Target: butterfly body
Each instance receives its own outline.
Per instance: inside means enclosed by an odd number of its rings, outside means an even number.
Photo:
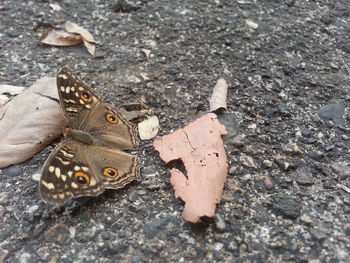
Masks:
[[[64,132],[64,136],[69,139],[70,138],[78,142],[88,145],[96,144],[96,140],[94,140],[94,138],[90,133],[79,130],[72,129],[68,127],[69,128],[65,128]]]
[[[133,180],[140,180],[140,162],[138,157],[122,151],[128,149],[135,149],[138,143],[137,132],[137,127],[128,121],[114,108],[110,105],[102,102],[99,94],[88,87],[64,67],[57,75],[57,84],[61,107],[67,121],[67,126],[64,130],[65,141],[56,147],[45,163],[39,185],[39,189],[42,197],[45,201],[55,203],[63,203],[74,197],[87,195],[94,196],[101,194],[107,188],[115,189],[121,188]]]

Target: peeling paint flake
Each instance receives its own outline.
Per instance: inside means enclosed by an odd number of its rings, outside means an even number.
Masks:
[[[183,218],[187,221],[195,223],[201,222],[201,216],[214,217],[216,205],[220,202],[228,171],[227,157],[225,151],[221,135],[227,134],[225,127],[219,123],[215,114],[209,113],[190,124],[184,128],[178,130],[171,134],[162,137],[154,142],[155,149],[160,153],[160,157],[167,163],[176,160],[182,161],[186,171],[178,167],[170,168],[171,178],[170,180],[175,190],[175,196],[181,198],[185,203],[183,214]]]

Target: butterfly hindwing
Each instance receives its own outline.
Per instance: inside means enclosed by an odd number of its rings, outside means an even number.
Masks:
[[[103,184],[105,188],[114,189],[122,188],[127,184],[134,180],[140,180],[140,162],[138,157],[124,152],[119,150],[105,147],[96,146],[92,146],[87,148],[85,153],[91,164],[93,170],[92,172],[99,177]]]
[[[45,201],[53,203],[63,203],[67,201],[72,197],[88,195],[95,196],[100,194],[104,191],[104,187],[99,177],[95,175],[84,153],[86,146],[74,141],[65,141],[56,147],[49,157],[44,166],[39,185],[39,189],[42,197]]]

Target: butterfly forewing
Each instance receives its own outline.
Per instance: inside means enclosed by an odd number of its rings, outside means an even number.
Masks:
[[[97,143],[122,150],[127,149],[134,149],[138,145],[137,130],[137,126],[124,119],[120,113],[115,110],[112,106],[107,104],[101,103],[94,108],[93,113],[89,117],[84,127],[84,129],[95,137],[98,141]]]
[[[63,111],[68,122],[70,128],[79,129],[84,125],[88,118],[90,113],[93,111],[94,107],[100,103],[101,99],[100,95],[96,92],[89,88],[73,74],[66,68],[61,68],[57,75],[57,85],[60,103]]]

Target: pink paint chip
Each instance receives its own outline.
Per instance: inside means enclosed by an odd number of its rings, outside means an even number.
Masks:
[[[155,149],[160,153],[160,157],[167,163],[173,160],[182,159],[188,175],[184,175],[180,170],[174,168],[170,170],[171,176],[170,181],[175,190],[175,196],[181,198],[185,203],[183,214],[183,218],[187,221],[195,223],[200,222],[202,216],[214,217],[216,205],[220,202],[223,191],[224,184],[226,180],[228,169],[227,157],[225,151],[221,135],[227,134],[225,127],[219,123],[215,114],[209,113],[190,124],[184,128],[162,137],[154,142]]]

